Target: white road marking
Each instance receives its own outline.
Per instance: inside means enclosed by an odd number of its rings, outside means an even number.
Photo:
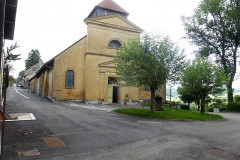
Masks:
[[[29,100],[30,98],[18,92],[18,88],[17,90],[16,87],[14,87],[16,91],[16,93],[17,93],[25,98]]]

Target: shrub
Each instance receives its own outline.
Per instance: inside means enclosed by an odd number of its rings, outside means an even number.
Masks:
[[[221,108],[219,107],[223,108],[221,107],[226,107],[226,106],[225,102],[226,104],[226,99],[215,98],[214,100],[213,98],[213,102],[210,106],[214,108]]]
[[[189,110],[189,106],[187,105],[180,105],[181,107],[181,109],[188,110]]]
[[[240,103],[232,102],[228,104],[228,108],[226,108],[230,111],[235,111],[240,112]]]
[[[235,103],[236,102],[240,102],[240,95],[235,95],[234,98]]]
[[[208,112],[213,112],[213,108],[211,107],[209,107],[207,108]]]

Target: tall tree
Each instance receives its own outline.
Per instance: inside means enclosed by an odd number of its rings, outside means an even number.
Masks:
[[[16,81],[16,79],[11,75],[9,75],[8,82],[9,80],[9,85],[12,86],[13,86],[13,85]]]
[[[150,111],[154,112],[156,106],[155,101],[155,92],[161,85],[165,84],[167,80],[174,81],[176,80],[182,68],[185,66],[183,53],[169,38],[162,36],[156,35],[145,34],[141,40],[132,40],[125,44],[119,49],[115,58],[116,65],[116,69],[117,73],[120,77],[121,82],[128,86],[149,86],[151,91],[151,102]]]
[[[215,66],[206,58],[198,57],[197,59],[193,61],[191,65],[185,70],[182,76],[181,83],[183,90],[189,94],[195,95],[199,95],[201,100],[201,113],[205,113],[205,105],[206,97],[210,94],[215,94],[223,92],[224,90],[223,86],[225,81],[226,77],[223,70],[221,70],[221,68]]]
[[[14,44],[13,44],[9,47],[7,47],[4,51],[3,49],[4,57],[4,66],[9,65],[9,63],[13,61],[20,60],[21,58],[20,59],[21,54],[13,54],[14,50],[18,48],[19,47],[16,41]]]
[[[24,76],[25,70],[23,70],[19,72],[19,76],[21,79],[22,80]]]
[[[34,65],[38,63],[39,62],[41,57],[39,51],[36,49],[32,49],[30,53],[29,51],[28,57],[29,58],[25,60],[25,66],[26,70],[30,68]]]
[[[183,20],[186,32],[187,33],[187,37],[191,39],[193,43],[197,45],[200,49],[198,53],[204,56],[208,56],[212,54],[216,56],[217,61],[223,68],[227,77],[226,85],[228,92],[228,101],[231,102],[233,101],[233,91],[232,84],[234,80],[236,72],[237,66],[237,57],[239,56],[240,38],[240,0],[202,0],[192,17],[184,17]]]

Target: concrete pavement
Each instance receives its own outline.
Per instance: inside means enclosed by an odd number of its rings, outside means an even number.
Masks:
[[[60,102],[56,104],[46,98],[38,96],[33,93],[28,93],[27,90],[19,89],[19,91],[23,96],[19,95],[14,88],[8,88],[7,109],[10,113],[33,113],[37,120],[35,121],[25,121],[7,122],[6,127],[6,133],[4,143],[4,149],[3,158],[7,160],[28,159],[61,160],[65,159],[72,160],[84,159],[88,160],[93,159],[150,159],[164,159],[168,160],[179,159],[190,159],[188,160],[205,159],[215,160],[222,159],[240,159],[239,149],[240,147],[240,114],[235,114],[227,113],[221,114],[227,119],[222,121],[208,121],[204,122],[194,121],[172,121],[166,120],[148,119],[116,114],[111,112],[111,107],[105,106],[95,106],[66,102]],[[53,135],[57,136],[67,146],[61,147],[50,147],[44,140],[44,138]],[[19,157],[18,152],[24,151],[37,149],[41,155]]]

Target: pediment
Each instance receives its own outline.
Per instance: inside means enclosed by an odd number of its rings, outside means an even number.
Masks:
[[[115,66],[114,60],[110,60],[112,61],[109,61],[98,64],[99,67],[103,67],[114,68]]]
[[[93,17],[85,19],[85,21],[88,25],[88,23],[93,23],[101,25],[105,25],[119,28],[120,26],[120,28],[134,30],[140,33],[140,32],[144,31],[141,28],[131,22],[127,19],[118,14],[112,14],[114,15],[109,15],[98,17]]]
[[[129,28],[133,29],[137,29],[125,21],[121,19],[118,17],[109,17],[109,18],[97,20],[99,22],[108,23],[109,24],[116,25]]]

